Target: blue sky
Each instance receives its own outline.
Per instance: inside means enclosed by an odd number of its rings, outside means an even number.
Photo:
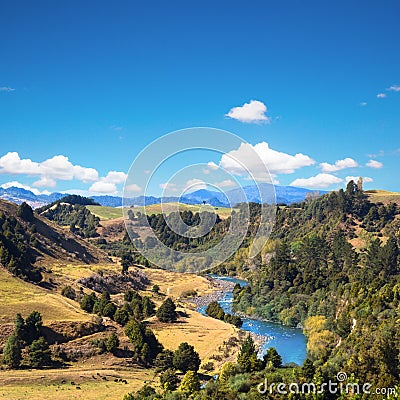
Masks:
[[[208,126],[231,131],[259,149],[267,164],[273,159],[272,175],[276,182],[313,188],[334,189],[345,185],[346,177],[360,175],[371,179],[367,187],[398,191],[400,109],[400,3],[396,1],[329,2],[315,1],[204,1],[200,2],[182,1],[9,1],[0,3],[0,184],[4,187],[16,182],[39,191],[83,190],[93,193],[121,193],[124,178],[133,160],[146,145],[168,132],[194,126]],[[278,163],[296,162],[292,172],[285,171]],[[297,161],[295,155],[300,153],[313,161]],[[221,162],[217,158],[206,161]]]

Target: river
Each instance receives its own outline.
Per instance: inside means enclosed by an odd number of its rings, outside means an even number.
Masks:
[[[306,358],[306,338],[300,329],[287,327],[279,324],[248,318],[242,318],[243,322],[242,329],[253,333],[264,338],[264,343],[260,351],[260,355],[264,355],[268,348],[274,347],[281,356],[284,364],[293,362],[301,366]],[[232,310],[233,294],[231,289],[223,294],[223,296],[218,301],[225,312],[232,314]],[[249,285],[245,281],[235,278],[212,275],[210,275],[213,279],[238,283],[242,286]],[[206,306],[201,306],[197,310],[205,315]]]

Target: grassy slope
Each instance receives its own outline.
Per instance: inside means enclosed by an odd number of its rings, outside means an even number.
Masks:
[[[140,213],[146,212],[147,215],[154,214],[159,214],[163,212],[167,214],[174,211],[187,211],[198,212],[201,210],[217,212],[219,216],[223,219],[229,217],[231,213],[231,209],[222,207],[215,208],[210,206],[190,205],[179,203],[164,203],[163,205],[159,204],[150,205],[145,207],[140,206],[132,208],[133,213],[142,212]],[[102,206],[86,206],[93,214],[97,216],[102,220],[106,220],[120,218],[122,217],[122,209],[118,208]]]
[[[17,279],[0,267],[0,323],[8,323],[13,321],[16,313],[20,313],[24,316],[35,310],[39,311],[42,314],[45,324],[54,321],[85,321],[89,320],[90,316],[79,308],[77,303],[66,298],[57,293],[47,290],[33,284]]]
[[[398,192],[392,192],[381,190],[370,190],[366,192],[371,202],[378,203],[376,202],[381,202],[385,204],[387,204],[391,202],[393,202],[400,206],[400,193]]]

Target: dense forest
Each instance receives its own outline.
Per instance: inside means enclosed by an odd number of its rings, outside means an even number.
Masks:
[[[383,386],[395,385],[399,378],[399,362],[400,340],[398,325],[400,314],[400,279],[398,235],[399,229],[398,209],[396,205],[372,204],[368,197],[351,181],[345,191],[333,192],[320,198],[279,210],[275,229],[263,255],[268,262],[258,260],[259,264],[255,266],[239,264],[237,259],[227,263],[228,272],[238,273],[248,278],[251,284],[245,288],[235,287],[234,309],[242,313],[254,315],[287,325],[303,327],[308,339],[308,354],[323,377],[334,376],[335,371],[343,370],[359,379]],[[351,240],[361,238],[362,245],[356,240],[357,248],[353,247]]]

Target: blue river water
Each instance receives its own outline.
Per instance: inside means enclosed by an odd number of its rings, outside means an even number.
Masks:
[[[243,318],[243,324],[242,329],[267,338],[260,351],[262,356],[269,348],[274,347],[281,356],[284,364],[293,362],[301,366],[306,358],[306,347],[307,341],[301,329],[292,328],[269,322],[256,320],[249,318]],[[219,303],[226,313],[232,313],[232,309],[233,295],[232,291],[227,291]],[[235,278],[211,275],[212,278],[222,280],[238,283],[242,286],[246,286],[247,282]],[[206,305],[198,309],[201,313],[205,314]]]

